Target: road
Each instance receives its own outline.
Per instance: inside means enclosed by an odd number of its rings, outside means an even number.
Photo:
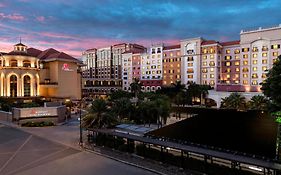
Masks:
[[[36,128],[23,128],[17,129],[0,124],[0,174],[4,175],[75,175],[79,174],[86,175],[122,175],[126,174],[143,175],[153,175],[153,173],[142,169],[127,165],[111,159],[95,154],[80,150],[77,143],[78,143],[79,133],[78,121],[75,119],[65,125],[52,127]]]

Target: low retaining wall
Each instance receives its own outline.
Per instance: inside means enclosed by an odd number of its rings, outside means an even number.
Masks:
[[[0,112],[0,121],[2,121],[11,122],[12,120],[12,113],[11,112],[1,111]]]

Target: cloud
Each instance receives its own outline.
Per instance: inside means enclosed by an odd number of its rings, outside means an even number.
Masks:
[[[1,20],[6,19],[7,19],[15,21],[22,21],[26,20],[24,16],[21,15],[16,13],[10,14],[8,14],[0,13],[0,19],[3,19]]]
[[[38,16],[37,18],[36,16],[36,20],[39,22],[43,22],[41,23],[45,22],[46,18],[43,16]]]
[[[7,6],[5,4],[0,2],[0,8],[5,7]]]

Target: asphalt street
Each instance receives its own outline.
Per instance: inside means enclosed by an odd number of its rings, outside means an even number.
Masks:
[[[95,154],[83,151],[80,150],[77,143],[79,135],[78,129],[78,122],[74,119],[65,125],[61,126],[38,128],[23,128],[17,129],[0,124],[0,175],[79,175],[77,174],[86,175],[131,175],[151,175],[154,173],[138,168]]]

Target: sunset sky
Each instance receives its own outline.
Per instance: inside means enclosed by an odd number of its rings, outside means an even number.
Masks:
[[[97,48],[121,42],[129,42],[142,44],[148,46],[152,43],[175,43],[182,39],[200,36],[207,39],[213,39],[221,41],[226,41],[235,39],[239,39],[239,33],[241,29],[253,29],[253,28],[274,26],[281,23],[281,0],[275,0],[197,0],[102,0],[0,0],[0,51],[10,51],[15,43],[19,42],[19,38],[22,37],[22,42],[30,47],[44,49],[52,47],[79,58],[83,50],[95,47]]]

